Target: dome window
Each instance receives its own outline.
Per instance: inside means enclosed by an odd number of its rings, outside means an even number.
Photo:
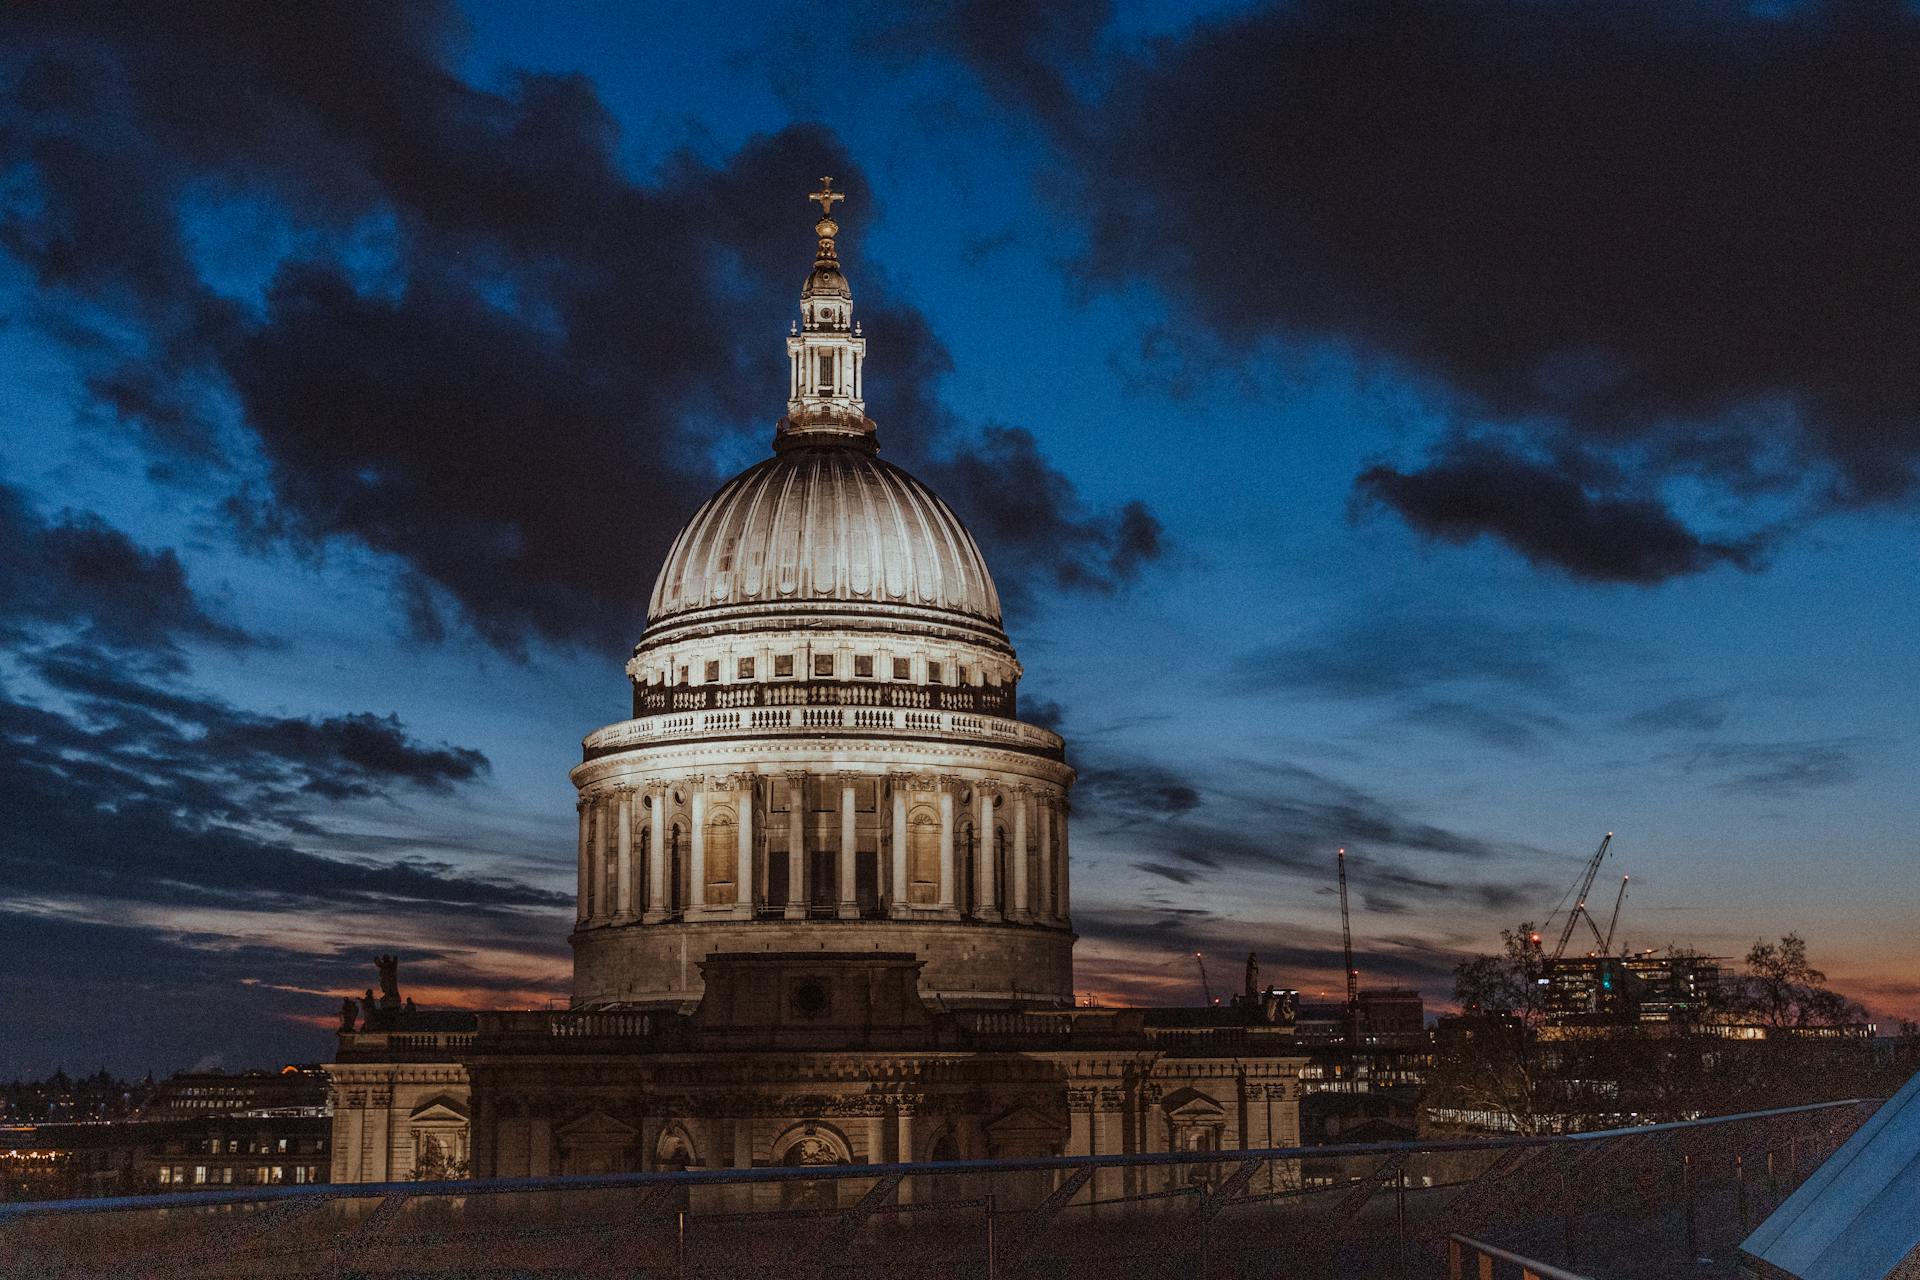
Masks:
[[[892,664],[893,678],[897,680],[906,680],[911,678],[911,659],[903,657],[895,657]]]
[[[872,655],[856,655],[854,659],[854,673],[857,678],[872,678],[874,674],[874,663]]]
[[[737,678],[744,680],[754,679],[755,669],[755,659],[751,657],[744,657],[738,660],[737,671]]]
[[[718,682],[720,678],[720,662],[716,660],[710,660],[705,663],[704,674],[704,681],[708,683]]]
[[[939,661],[930,659],[927,663],[927,683],[941,683],[943,678],[941,665]]]
[[[813,672],[815,676],[830,677],[834,675],[834,658],[832,654],[815,654],[813,661]]]
[[[792,654],[775,655],[774,662],[774,676],[791,678],[794,673],[794,659]]]

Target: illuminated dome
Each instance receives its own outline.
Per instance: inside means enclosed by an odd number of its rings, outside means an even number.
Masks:
[[[694,515],[675,540],[653,589],[649,607],[650,625],[696,610],[754,604],[838,603],[890,605],[957,613],[998,626],[1001,612],[995,587],[974,539],[947,505],[911,475],[861,449],[834,443],[788,448],[732,479]]]
[[[726,482],[679,531],[653,587],[646,626],[627,664],[632,717],[587,734],[572,778],[581,795],[573,998],[577,1007],[691,1009],[700,997],[708,958],[770,952],[913,955],[922,994],[951,1008],[1059,1008],[1072,1002],[1069,794],[1074,778],[1059,734],[1019,719],[1020,661],[1002,625],[1000,601],[980,550],[952,509],[905,471],[881,459],[863,393],[867,347],[834,243],[837,223],[822,216],[814,264],[785,340],[790,387],[769,458]],[[825,178],[813,196],[826,216],[841,197]]]

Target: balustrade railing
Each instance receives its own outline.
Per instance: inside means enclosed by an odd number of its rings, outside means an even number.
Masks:
[[[928,685],[871,681],[784,680],[710,685],[641,685],[633,690],[633,713],[636,718],[678,712],[782,706],[871,706],[968,712],[1011,717],[1017,713],[1016,694],[1012,685]]]
[[[641,717],[601,728],[583,739],[583,759],[591,760],[636,746],[662,741],[753,732],[772,736],[834,728],[878,733],[935,734],[966,740],[991,742],[1058,759],[1064,756],[1062,740],[1052,732],[1003,716],[884,707],[802,705],[787,707],[761,707],[746,711],[724,709]]]

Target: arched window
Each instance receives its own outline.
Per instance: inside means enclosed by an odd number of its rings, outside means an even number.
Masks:
[[[963,914],[972,914],[976,907],[976,875],[977,844],[974,825],[969,821],[960,828],[960,865],[957,869],[959,882],[958,904]]]
[[[909,902],[918,905],[934,905],[938,900],[940,874],[940,821],[938,813],[931,806],[919,805],[910,811],[908,817],[908,850]]]
[[[1011,850],[1009,833],[1004,825],[996,823],[994,830],[994,872],[997,895],[996,899],[1003,914],[1011,908],[1012,882],[1010,877]]]
[[[669,851],[668,866],[668,892],[670,913],[679,914],[683,909],[684,902],[682,844],[682,833],[679,824],[675,823],[670,829],[668,840]]]
[[[651,853],[651,824],[642,824],[635,838],[635,858],[639,867],[649,869]],[[651,875],[644,872],[635,877],[637,882],[635,894],[636,906],[642,910],[652,909],[657,905],[651,901]]]

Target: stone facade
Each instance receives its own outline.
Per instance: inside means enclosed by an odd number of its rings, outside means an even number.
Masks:
[[[824,215],[789,354],[790,395],[769,458],[729,482],[691,518],[669,551],[629,664],[633,717],[588,734],[571,778],[579,794],[573,1006],[567,1011],[478,1014],[470,1032],[415,1024],[393,988],[367,1026],[354,1027],[349,1003],[335,1065],[335,1181],[375,1181],[458,1167],[485,1176],[1230,1149],[1297,1142],[1299,1082],[1289,1027],[1253,1022],[1163,1034],[1140,1011],[1073,1009],[1069,768],[1061,737],[1017,717],[1020,662],[1001,624],[999,597],[974,539],[939,497],[882,460],[863,397],[866,346],[835,248],[836,223]],[[1177,1173],[1103,1170],[1082,1195],[1118,1196]],[[840,197],[823,184],[823,212]]]
[[[625,1010],[481,1014],[473,1035],[349,1034],[336,1065],[336,1182],[411,1177],[428,1133],[443,1143],[449,1116],[471,1116],[449,1150],[469,1151],[473,1175],[511,1177],[659,1170],[1225,1150],[1297,1144],[1301,1063],[1284,1028],[1232,1028],[1233,1035],[1158,1034],[1138,1010],[949,1011],[932,1009],[920,994],[919,960],[911,954],[830,952],[715,954],[703,962],[703,997],[694,1012]],[[1086,1193],[1098,1199],[1155,1189],[1178,1171],[1101,1170]],[[456,1046],[459,1063],[403,1060],[443,1055]]]

